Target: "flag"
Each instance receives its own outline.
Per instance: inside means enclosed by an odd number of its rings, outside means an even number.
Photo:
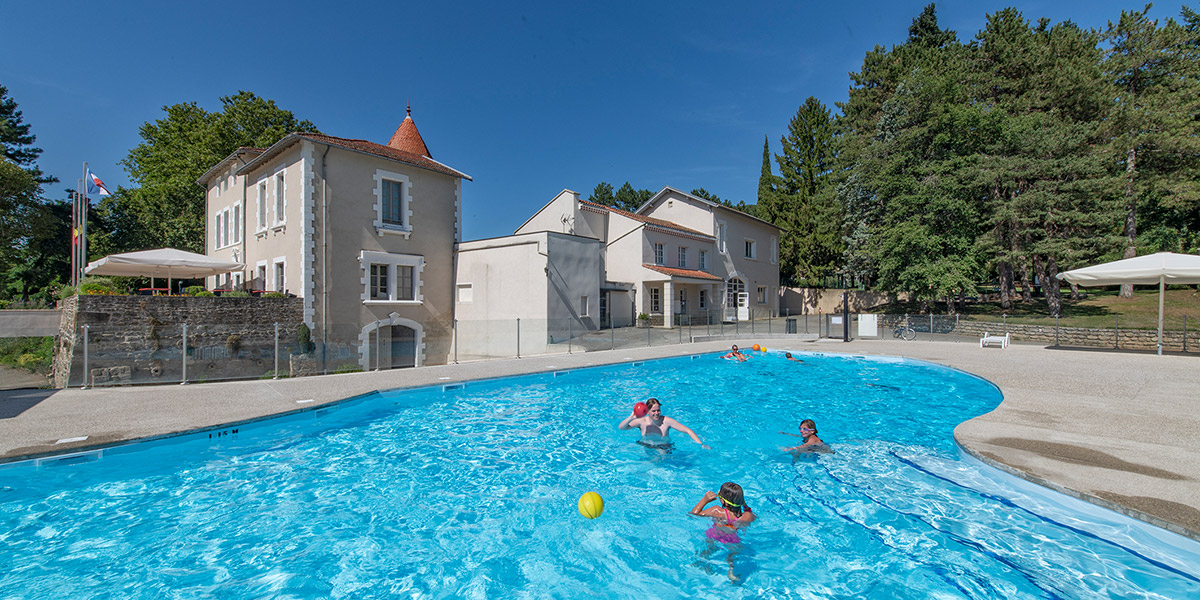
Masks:
[[[86,194],[98,194],[102,196],[109,196],[110,194],[103,181],[88,169],[86,178],[87,186]]]

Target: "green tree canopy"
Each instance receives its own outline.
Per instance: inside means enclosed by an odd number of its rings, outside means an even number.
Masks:
[[[194,183],[206,171],[239,147],[266,148],[292,131],[316,132],[312,122],[297,119],[292,112],[278,107],[274,101],[261,98],[250,92],[241,91],[234,95],[221,98],[222,109],[211,113],[192,101],[164,107],[165,117],[142,125],[138,131],[143,141],[132,149],[122,163],[136,187],[120,189],[101,202],[101,211],[111,230],[97,237],[95,247],[98,252],[107,253],[166,246],[200,252],[204,251],[204,190]]]

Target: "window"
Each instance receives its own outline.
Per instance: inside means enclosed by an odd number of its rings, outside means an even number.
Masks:
[[[771,239],[771,264],[778,264],[779,254],[779,242],[777,237],[772,236]]]
[[[253,289],[258,290],[264,290],[268,289],[266,278],[267,274],[267,267],[265,261],[261,261],[256,264],[255,280]]]
[[[233,239],[234,245],[241,241],[241,204],[233,204]]]
[[[699,250],[699,264],[698,266],[701,271],[707,270],[707,250]]]
[[[588,302],[589,298],[585,295],[580,297],[580,302],[579,317],[588,317]]]
[[[385,224],[404,226],[402,203],[402,182],[386,180],[382,182],[382,210],[383,212],[382,219]]]
[[[685,289],[678,289],[678,296],[679,308],[678,312],[682,314],[686,314],[687,310],[687,294]]]
[[[424,265],[424,258],[418,255],[398,254],[374,251],[363,251],[359,257],[364,286],[361,298],[365,302],[422,302],[420,275]],[[458,301],[471,302],[471,284],[461,284],[457,286]]]
[[[707,303],[708,290],[700,290],[699,295],[698,308],[701,310],[707,310]]]
[[[767,294],[766,292],[767,288],[760,285],[757,289],[757,304],[766,304],[766,300]]]
[[[214,237],[214,248],[219,248],[222,246],[221,241],[221,215],[217,214],[214,218],[214,225],[213,229]]]
[[[723,254],[727,253],[726,238],[726,223],[722,222],[718,222],[718,234],[717,245],[718,252]]]
[[[665,265],[664,247],[663,243],[654,243],[654,259],[656,265]]]
[[[221,245],[226,246],[230,244],[229,220],[230,212],[228,209],[221,213],[221,225],[220,229]]]
[[[242,273],[235,273],[232,275],[233,289],[242,289],[243,279]]]
[[[687,248],[681,246],[678,250],[678,268],[687,268]]]
[[[286,291],[285,270],[285,263],[284,259],[276,259],[273,266],[274,282],[274,291],[282,292]]]
[[[653,313],[661,313],[661,289],[657,288],[649,288],[650,296],[650,311]]]
[[[281,224],[285,222],[285,183],[284,172],[280,172],[275,175],[275,224]]]
[[[267,225],[267,186],[266,182],[260,182],[257,187],[258,191],[257,200],[257,226],[256,230],[259,231],[266,229]]]
[[[389,265],[383,264],[370,264],[370,299],[375,300],[386,300],[390,298],[388,286],[388,275]]]
[[[404,174],[381,170],[376,170],[374,177],[376,202],[375,201],[376,219],[374,223],[378,235],[397,234],[408,238],[412,231],[412,185],[410,179]]]
[[[745,257],[749,259],[756,259],[756,245],[754,240],[745,240]]]
[[[404,301],[410,301],[414,299],[413,276],[413,266],[401,265],[396,267],[397,288],[396,293],[396,299]]]

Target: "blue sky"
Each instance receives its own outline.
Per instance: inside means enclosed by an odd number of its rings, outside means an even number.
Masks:
[[[397,2],[183,3],[158,1],[102,3],[13,0],[4,4],[5,32],[0,48],[0,81],[18,103],[44,151],[38,165],[61,180],[47,195],[61,199],[63,187],[74,187],[83,160],[114,189],[129,182],[118,162],[139,142],[138,126],[164,116],[161,107],[190,100],[215,111],[221,97],[244,89],[275,101],[330,135],[386,143],[411,102],[415,120],[434,158],[474,177],[464,187],[465,240],[507,235],[564,187],[587,196],[600,181],[656,190],[668,185],[688,191],[700,186],[728,200],[754,202],[765,135],[776,153],[788,121],[808,95],[830,106],[847,98],[848,76],[873,46],[899,44],[927,1],[759,2]],[[939,21],[968,41],[985,23],[985,14],[1014,5],[1031,21],[1041,17],[1100,28],[1143,2],[986,1],[937,3]],[[1178,16],[1180,4],[1157,4],[1151,15],[1161,19]]]

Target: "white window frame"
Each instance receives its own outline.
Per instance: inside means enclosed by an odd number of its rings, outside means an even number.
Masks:
[[[278,227],[286,224],[286,210],[287,206],[286,195],[287,184],[286,183],[286,170],[282,170],[275,173],[272,178],[275,187],[272,205],[275,213],[275,218],[273,223],[273,227]]]
[[[232,276],[233,289],[238,290],[242,289],[243,279],[243,274],[239,272],[234,272]]]
[[[718,252],[722,254],[727,254],[727,246],[726,241],[727,229],[727,225],[725,221],[718,221],[717,226],[717,236]]]
[[[770,238],[771,244],[771,264],[778,264],[779,260],[779,241],[777,237],[773,236]]]
[[[687,268],[687,252],[688,248],[684,246],[680,246],[678,249],[678,268]]]
[[[220,212],[221,225],[220,229],[221,245],[223,247],[228,246],[232,243],[230,240],[230,220],[229,216],[230,210],[228,208]]]
[[[264,286],[257,291],[259,292],[270,292],[270,284],[266,280],[266,260],[258,260],[260,261],[254,264],[254,275],[251,280],[257,280],[257,278],[262,277],[262,281],[259,282],[259,286]]]
[[[699,260],[698,269],[702,271],[707,271],[707,250],[699,250]]]
[[[662,313],[661,306],[662,306],[661,299],[661,288],[649,288],[650,304],[650,313]]]
[[[767,287],[763,286],[757,286],[757,303],[764,306],[767,302]]]
[[[372,263],[368,265],[368,295],[370,299],[375,301],[384,300],[390,300],[391,289],[390,274],[392,270],[389,264],[383,263]],[[376,282],[376,272],[379,272],[383,280],[382,290],[378,290]]]
[[[589,308],[589,297],[586,295],[582,295],[580,298],[580,304],[579,317],[588,317],[589,315],[588,306]]]
[[[700,291],[699,289],[698,308],[700,310],[706,310],[707,306],[707,295],[708,290],[701,289]]]
[[[425,264],[424,257],[420,255],[416,255],[370,251],[362,251],[359,257],[362,280],[362,303],[370,305],[388,304],[393,305],[419,305],[423,303],[423,289],[422,275]],[[370,294],[370,268],[372,264],[379,265],[388,265],[388,299],[371,299]],[[405,266],[412,267],[413,271],[412,300],[400,300],[397,288],[399,281],[397,266]]]
[[[241,231],[242,227],[241,216],[241,203],[239,202],[234,204],[232,209],[233,213],[232,239],[232,243],[236,244],[241,242]]]
[[[662,243],[653,243],[654,257],[654,265],[665,266],[665,245]]]
[[[214,243],[213,248],[218,249],[222,247],[221,240],[221,213],[219,212],[214,215],[213,232]]]
[[[377,235],[403,235],[406,240],[413,232],[412,213],[412,186],[411,179],[406,175],[381,169],[377,169],[373,177],[375,202],[374,206],[376,214],[374,223]],[[383,184],[384,180],[397,182],[401,183],[401,204],[400,211],[402,218],[402,225],[383,222]]]
[[[749,260],[757,260],[757,244],[755,240],[747,238],[745,238],[745,258]]]
[[[687,314],[687,289],[682,287],[678,290],[679,314]]]
[[[264,179],[256,184],[257,194],[256,217],[256,233],[260,233],[267,230],[268,215],[267,206],[267,183]]]
[[[286,293],[286,286],[287,282],[286,271],[286,257],[277,257],[271,261],[271,271],[272,283],[270,291],[274,291]]]

